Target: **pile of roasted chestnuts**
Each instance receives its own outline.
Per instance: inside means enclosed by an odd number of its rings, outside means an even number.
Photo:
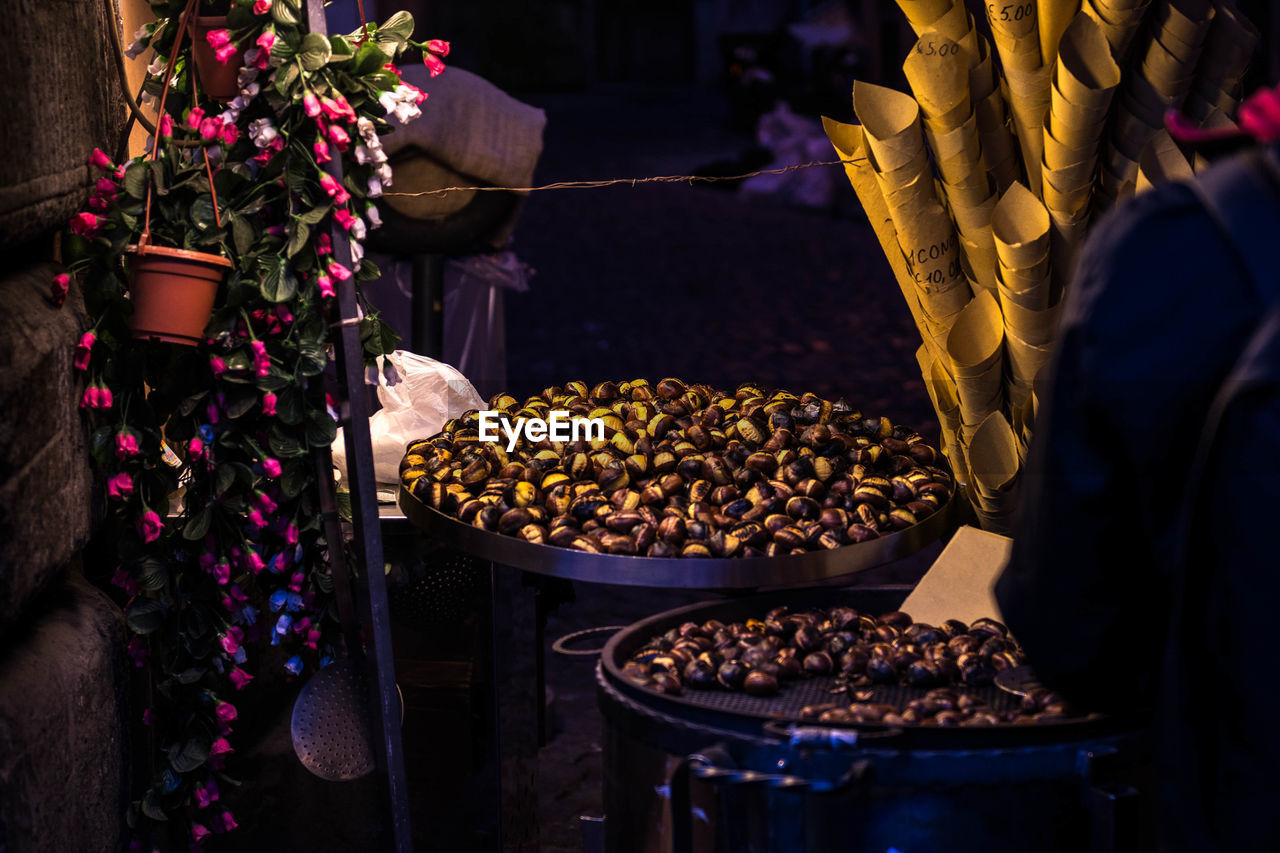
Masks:
[[[678,695],[686,689],[740,691],[757,696],[774,696],[791,680],[832,676],[832,694],[844,699],[802,709],[801,717],[822,722],[946,725],[983,725],[1063,719],[1072,714],[1060,695],[1043,688],[1032,689],[1013,707],[996,708],[970,690],[991,685],[998,672],[1024,664],[1024,653],[1002,623],[984,617],[969,624],[950,619],[937,626],[914,622],[906,612],[890,612],[874,618],[845,605],[822,610],[791,611],[779,606],[761,618],[727,624],[714,619],[702,623],[688,622],[651,639],[622,665],[622,674],[643,687],[668,695]],[[877,685],[901,685],[927,689],[902,707],[875,701]]]
[[[447,422],[439,435],[410,443],[401,465],[401,484],[418,500],[467,524],[526,540],[596,553],[658,557],[771,556],[842,547],[908,528],[939,510],[950,498],[955,485],[940,455],[917,434],[882,417],[865,417],[848,403],[743,384],[732,394],[667,378],[653,385],[642,379],[623,383],[605,382],[590,388],[580,381],[550,388],[522,403],[507,394],[490,400],[490,413],[471,412]],[[546,422],[554,413],[595,422],[599,429],[565,441],[515,428],[492,441],[492,418]]]

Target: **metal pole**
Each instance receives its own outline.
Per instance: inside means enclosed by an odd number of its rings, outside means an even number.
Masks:
[[[369,430],[369,406],[364,383],[363,351],[354,286],[338,287],[337,354],[339,385],[347,394],[344,429],[355,539],[355,549],[363,594],[360,602],[365,618],[365,636],[375,753],[384,783],[386,821],[391,834],[391,849],[403,853],[413,850],[409,816],[409,804],[400,726],[400,703],[394,675],[394,663],[371,441]],[[328,35],[323,0],[307,0],[308,25],[311,32]],[[344,228],[330,228],[335,258],[351,267],[351,247]],[[342,179],[340,159],[335,157],[325,168],[338,182]]]

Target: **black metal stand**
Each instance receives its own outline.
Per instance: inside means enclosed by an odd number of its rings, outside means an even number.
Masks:
[[[387,848],[403,853],[413,850],[406,779],[400,728],[400,702],[396,686],[382,546],[369,427],[369,407],[364,385],[363,351],[354,287],[338,288],[338,315],[334,320],[338,339],[336,343],[339,386],[346,396],[343,416],[357,560],[360,582],[360,608],[364,627],[364,651],[368,664],[371,715],[376,755],[383,793],[385,819],[389,834]],[[328,35],[323,0],[307,0],[308,25],[311,32]],[[335,259],[351,268],[351,245],[343,228],[330,229]],[[330,559],[336,564],[344,559],[340,542],[330,544]],[[342,181],[341,163],[334,158],[326,169],[337,181]],[[348,651],[358,655],[359,647]]]

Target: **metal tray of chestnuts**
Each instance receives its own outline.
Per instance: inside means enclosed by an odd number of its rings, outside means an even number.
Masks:
[[[547,544],[537,544],[465,524],[424,504],[401,486],[397,503],[411,522],[446,545],[476,557],[531,572],[579,581],[629,586],[704,589],[754,589],[816,582],[867,570],[910,555],[955,529],[956,503],[954,496],[937,512],[912,527],[863,542],[833,549],[775,556],[707,558],[633,556],[579,551]]]
[[[576,580],[620,585],[714,589],[746,589],[811,583],[868,569],[907,556],[955,529],[959,503],[954,482],[941,455],[913,431],[882,417],[865,417],[849,403],[744,384],[731,393],[668,378],[651,385],[646,379],[589,386],[577,381],[551,388],[522,402],[501,394],[489,402],[490,410],[517,421],[562,412],[600,423],[604,432],[593,442],[520,441],[510,448],[481,437],[482,424],[476,411],[448,421],[438,435],[409,443],[402,465],[398,504],[409,520],[446,544],[477,557],[532,572]]]
[[[601,653],[601,675],[614,691],[687,722],[755,734],[771,725],[795,723],[855,729],[892,737],[895,744],[946,747],[1017,745],[1087,737],[1114,728],[1120,721],[1102,715],[1077,713],[1056,693],[1028,679],[1025,655],[1003,625],[987,618],[967,625],[951,619],[939,627],[913,622],[907,613],[883,609],[888,588],[783,590],[746,598],[695,604],[651,616],[614,634]]]

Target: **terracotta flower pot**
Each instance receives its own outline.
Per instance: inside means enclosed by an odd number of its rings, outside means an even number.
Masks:
[[[141,252],[136,245],[129,247],[130,297],[134,310],[131,322],[134,337],[195,346],[204,340],[204,330],[209,320],[219,287],[232,263],[229,259],[218,255],[173,248],[147,245]]]
[[[244,63],[243,51],[237,50],[225,65],[220,63],[206,37],[210,31],[227,28],[227,16],[198,16],[193,19],[189,26],[196,66],[199,77],[201,92],[207,97],[221,101],[228,101],[239,95],[238,74]]]

